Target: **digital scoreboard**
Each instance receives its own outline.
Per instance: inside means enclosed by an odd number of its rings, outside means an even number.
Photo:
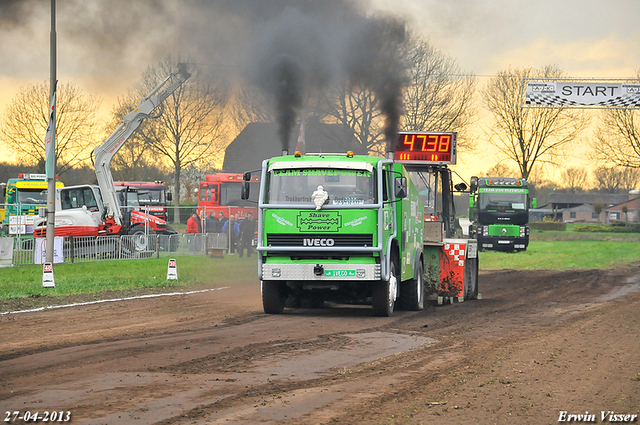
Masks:
[[[450,164],[456,164],[456,132],[399,132],[398,137],[392,147],[395,161],[408,164],[435,164],[439,165]]]

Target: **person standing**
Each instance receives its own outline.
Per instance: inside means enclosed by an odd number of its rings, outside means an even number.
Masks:
[[[235,220],[234,215],[230,215],[229,220],[225,222],[222,229],[222,233],[226,233],[228,235],[229,247],[229,253],[234,255],[236,248],[236,244],[240,235],[240,228],[238,224]]]
[[[239,248],[239,257],[242,258],[245,247],[247,251],[247,257],[250,257],[252,252],[252,242],[254,237],[256,225],[252,212],[248,212],[245,218],[242,222],[240,226],[241,240]]]
[[[197,237],[196,234],[201,233],[201,221],[196,209],[192,211],[191,217],[187,221],[187,229],[186,231],[188,235],[188,245],[191,252],[195,251],[195,242]]]
[[[215,215],[215,211],[211,211],[209,215],[205,220],[205,233],[215,233],[219,232],[217,230],[219,225],[219,221],[216,217]]]
[[[223,212],[221,210],[218,214],[218,222],[217,226],[216,233],[221,233],[223,232],[222,229],[224,225],[228,219],[225,217]]]

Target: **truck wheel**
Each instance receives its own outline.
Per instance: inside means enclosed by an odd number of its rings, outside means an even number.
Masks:
[[[474,259],[467,259],[466,261],[467,263],[465,267],[465,291],[464,300],[473,300],[478,298],[478,258]]]
[[[392,260],[390,266],[390,273],[388,281],[380,281],[374,283],[372,294],[372,304],[374,315],[377,316],[387,317],[391,316],[394,310],[397,291],[397,267],[395,261]]]
[[[415,273],[414,278],[409,280],[401,285],[399,302],[401,309],[412,311],[420,311],[424,309],[424,275],[422,262],[418,260],[418,262]]]
[[[282,281],[262,281],[261,286],[263,306],[264,312],[267,314],[280,314],[283,312],[287,298],[286,292],[284,287],[285,283]]]
[[[132,236],[129,242],[130,247],[133,252],[151,251],[155,250],[155,246],[153,246],[153,238],[147,237],[155,234],[155,231],[152,229],[143,225],[137,225],[131,227],[128,232],[128,235]]]

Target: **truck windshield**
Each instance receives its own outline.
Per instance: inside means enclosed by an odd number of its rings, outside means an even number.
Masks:
[[[219,205],[224,206],[240,206],[257,205],[257,203],[259,192],[259,183],[255,182],[250,183],[250,193],[249,200],[241,200],[242,186],[242,182],[238,181],[238,183],[224,183],[220,185],[220,200]]]
[[[313,203],[312,194],[321,186],[328,195],[327,205],[348,205],[369,204],[377,202],[377,194],[375,188],[375,173],[363,170],[323,169],[289,169],[285,170],[274,170],[270,173],[268,193],[266,202],[272,204],[288,204]]]
[[[47,189],[17,189],[17,203],[24,204],[47,205]]]
[[[138,193],[139,197],[140,204],[143,205],[159,204],[161,205],[165,204],[165,193],[164,189],[157,189],[141,188]]]
[[[503,193],[485,192],[480,194],[480,204],[479,206],[481,210],[496,210],[500,211],[511,210],[525,210],[527,201],[527,193]]]

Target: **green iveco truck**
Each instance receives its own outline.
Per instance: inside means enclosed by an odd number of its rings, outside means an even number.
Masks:
[[[527,225],[529,216],[529,187],[526,179],[499,177],[472,177],[471,181],[470,206],[470,219],[473,223],[472,232],[476,233],[479,250],[525,251],[529,242],[529,229]],[[530,202],[535,209],[535,198]]]
[[[422,245],[424,206],[404,166],[386,158],[345,154],[303,154],[297,153],[263,161],[259,198],[258,237],[259,276],[262,282],[263,307],[266,313],[281,314],[287,300],[317,306],[325,301],[371,302],[375,315],[390,316],[398,301],[399,307],[410,310],[422,310],[424,305]],[[246,172],[245,181],[251,177]]]

